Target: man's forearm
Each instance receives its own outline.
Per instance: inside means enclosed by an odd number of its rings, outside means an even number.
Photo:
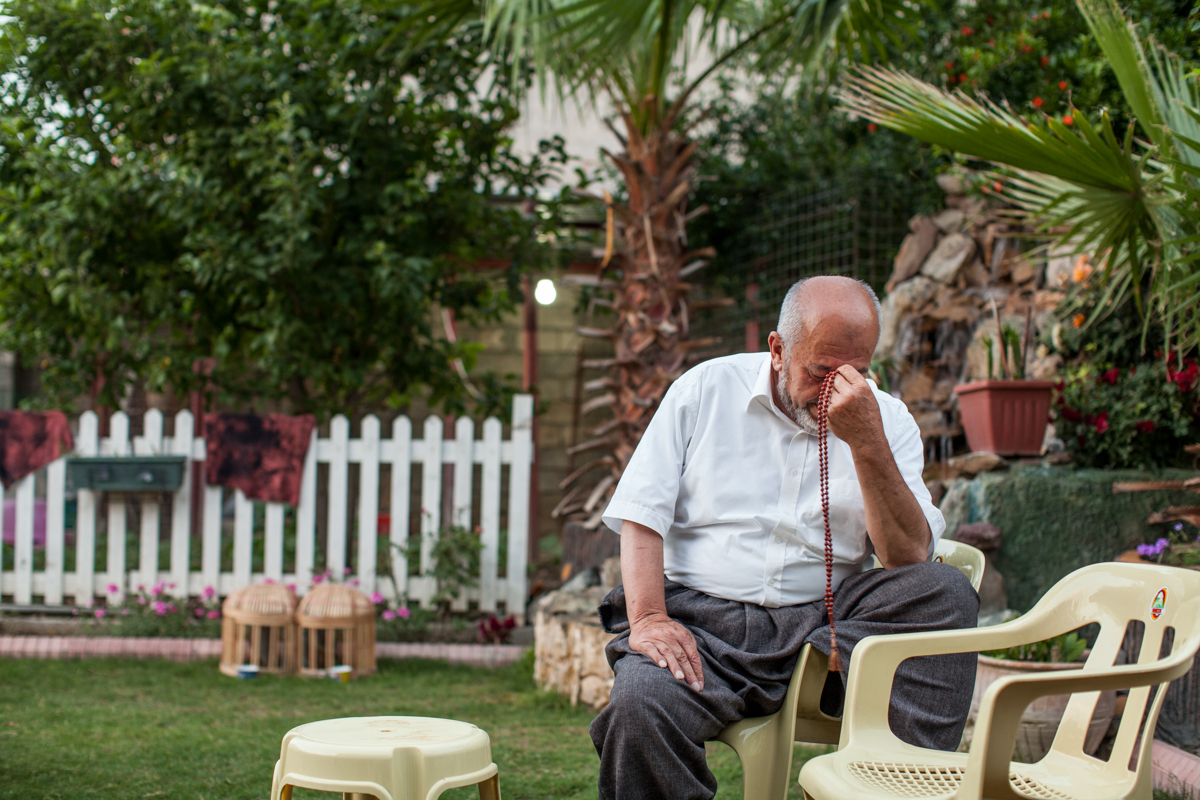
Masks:
[[[629,618],[632,624],[657,615],[666,616],[666,610],[663,577],[663,538],[653,530],[636,522],[624,521],[621,530],[621,569]]]
[[[853,450],[855,467],[863,497],[868,532],[880,561],[886,569],[925,561],[928,557],[928,549],[931,533],[927,520],[918,502],[900,472],[885,440],[881,447],[866,447]]]

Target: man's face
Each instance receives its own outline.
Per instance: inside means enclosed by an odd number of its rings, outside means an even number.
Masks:
[[[772,366],[776,373],[776,402],[782,410],[807,429],[805,416],[816,417],[816,405],[822,383],[828,373],[844,365],[848,365],[865,376],[869,368],[876,337],[876,330],[865,330],[846,325],[833,323],[816,325],[786,349],[778,332],[772,332],[769,338]]]

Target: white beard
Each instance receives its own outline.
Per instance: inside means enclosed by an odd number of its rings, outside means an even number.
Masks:
[[[806,407],[797,407],[786,388],[787,380],[787,364],[786,360],[777,380],[777,393],[784,411],[801,429],[813,436],[819,436],[819,427],[816,421]]]

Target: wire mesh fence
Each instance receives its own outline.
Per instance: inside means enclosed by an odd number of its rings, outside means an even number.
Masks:
[[[757,216],[748,220],[733,246],[718,254],[715,279],[698,288],[693,297],[701,302],[730,297],[734,304],[700,312],[690,330],[692,339],[714,338],[714,343],[697,352],[701,359],[741,352],[766,350],[766,337],[776,326],[780,304],[791,285],[800,278],[816,275],[848,275],[868,282],[879,294],[891,273],[894,257],[908,229],[907,222],[917,210],[923,194],[911,185],[867,175],[854,175],[835,181],[816,181],[766,198]]]

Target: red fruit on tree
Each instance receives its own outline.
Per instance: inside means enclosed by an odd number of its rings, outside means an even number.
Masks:
[[[986,17],[986,21],[988,25],[993,25],[994,23],[994,17],[990,15]]]
[[[1037,108],[1041,108],[1044,104],[1044,100],[1040,97],[1035,97],[1033,101],[1033,105]]]
[[[1043,12],[1042,17],[1044,19],[1049,19],[1050,17],[1050,13],[1048,12]]]
[[[969,26],[963,26],[961,31],[964,36],[968,36],[972,35],[973,31]]]
[[[1031,52],[1032,48],[1030,45],[1024,45],[1022,49],[1024,51],[1023,52],[1027,53]]]
[[[949,61],[945,62],[945,68],[948,70],[953,71],[954,67],[954,63],[952,61]]]
[[[1073,116],[1069,115],[1065,115],[1062,119],[1063,124],[1068,126],[1072,125],[1074,121]]]
[[[867,128],[869,132],[875,132],[878,130],[878,126],[874,123],[868,123]]]
[[[1063,80],[1058,83],[1058,88],[1065,91],[1067,89],[1068,85],[1067,81]]]
[[[1050,60],[1049,56],[1041,56],[1040,62],[1043,67],[1048,66]]]
[[[967,79],[967,77],[965,73],[961,73],[963,74],[960,74],[958,79],[960,83],[965,83]]]
[[[996,180],[993,185],[994,190],[998,193],[1002,192],[1002,181]]]

